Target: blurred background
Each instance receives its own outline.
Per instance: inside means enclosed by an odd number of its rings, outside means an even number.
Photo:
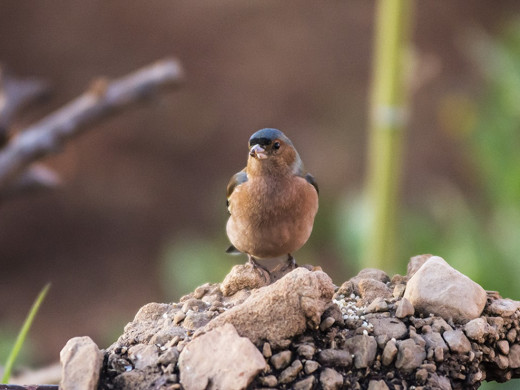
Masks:
[[[144,303],[175,301],[201,283],[221,281],[232,265],[246,259],[227,256],[225,189],[229,178],[246,164],[248,136],[262,127],[278,127],[292,139],[305,163],[320,184],[320,208],[311,240],[296,256],[298,262],[320,265],[339,285],[360,270],[360,242],[365,221],[361,197],[365,181],[368,117],[375,6],[375,1],[319,2],[168,1],[147,2],[58,0],[50,2],[2,2],[0,6],[0,60],[20,76],[42,77],[54,86],[51,98],[26,110],[13,125],[20,130],[80,94],[95,76],[118,77],[166,56],[176,56],[184,66],[187,78],[181,88],[109,119],[70,144],[57,156],[44,160],[62,176],[64,185],[57,190],[10,200],[0,204],[0,346],[11,342],[37,293],[48,280],[53,286],[36,320],[26,350],[26,361],[36,365],[56,360],[60,349],[72,336],[89,335],[103,348],[111,344]],[[399,216],[397,261],[386,270],[405,274],[408,258],[419,253],[436,253],[489,290],[498,290],[503,296],[519,299],[520,241],[520,3],[516,1],[456,0],[448,2],[423,0],[415,6],[412,37],[415,68],[408,127],[405,141],[401,208]]]

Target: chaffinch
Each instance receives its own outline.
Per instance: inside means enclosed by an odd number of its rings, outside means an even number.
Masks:
[[[249,154],[246,167],[232,177],[227,187],[227,204],[230,215],[226,228],[228,237],[232,245],[228,248],[227,253],[246,253],[253,266],[261,268],[269,274],[295,264],[292,254],[305,244],[311,233],[315,216],[318,209],[318,186],[312,175],[305,171],[299,155],[292,143],[282,132],[276,129],[266,128],[256,132],[249,138]]]

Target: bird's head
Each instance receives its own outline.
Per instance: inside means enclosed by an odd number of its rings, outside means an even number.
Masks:
[[[300,173],[302,166],[301,160],[297,152],[292,143],[287,136],[279,130],[270,128],[265,128],[254,133],[249,140],[249,151],[248,168],[263,171],[273,171],[270,173],[286,173],[290,172],[296,174]]]

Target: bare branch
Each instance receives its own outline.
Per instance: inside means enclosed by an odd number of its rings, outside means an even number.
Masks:
[[[160,87],[178,85],[183,75],[183,71],[179,62],[172,59],[167,59],[146,67],[119,79],[112,81],[102,79],[96,80],[88,90],[70,103],[15,136],[0,152],[0,195],[5,191],[10,182],[32,163],[44,156],[59,151],[67,140],[79,134],[90,125],[108,115],[158,91]]]
[[[4,66],[0,65],[0,136],[1,144],[7,140],[7,132],[13,118],[25,105],[33,101],[42,97],[47,94],[50,88],[48,83],[36,78],[30,78],[24,79],[16,77]]]
[[[56,172],[40,163],[33,163],[10,181],[2,191],[1,196],[5,198],[17,197],[24,194],[31,193],[44,190],[53,189],[59,186],[61,183],[60,177]]]

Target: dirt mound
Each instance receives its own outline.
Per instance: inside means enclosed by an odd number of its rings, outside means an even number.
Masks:
[[[425,389],[476,389],[484,379],[504,381],[520,376],[520,303],[502,298],[496,293],[486,292],[468,278],[452,268],[440,258],[428,255],[412,258],[407,276],[396,275],[391,278],[380,270],[365,269],[338,288],[323,271],[297,268],[269,286],[251,289],[241,280],[236,283],[244,287],[229,296],[224,295],[220,284],[203,285],[177,303],[166,304],[152,303],[143,307],[116,342],[105,351],[100,383],[102,389],[185,389],[239,389],[244,388],[315,389],[406,389],[413,385]],[[253,273],[247,277],[253,287],[258,284]],[[426,289],[418,288],[434,281],[435,288]],[[233,272],[239,277],[243,278],[244,272]],[[472,295],[465,294],[461,287],[470,291]]]

